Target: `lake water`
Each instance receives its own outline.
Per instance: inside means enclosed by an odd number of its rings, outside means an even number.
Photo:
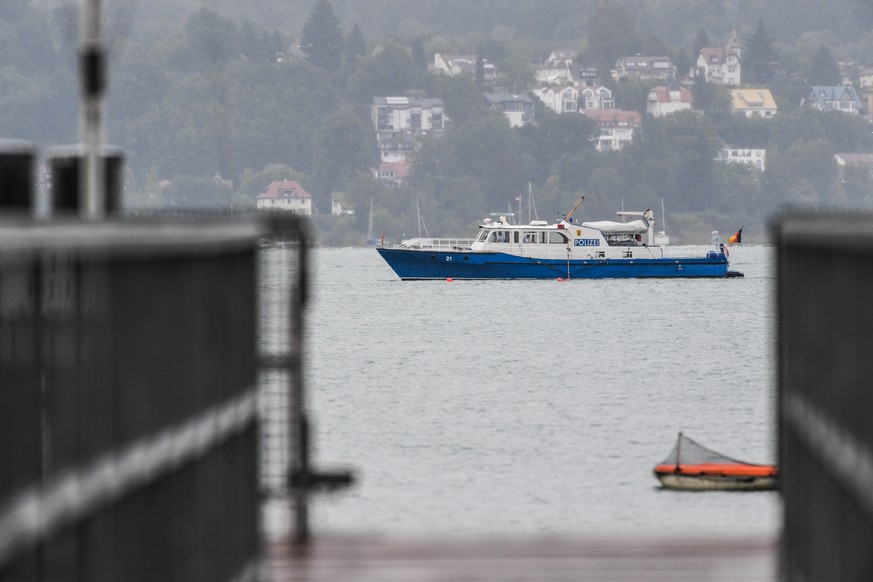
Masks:
[[[774,344],[775,330],[773,251],[769,246],[734,246],[731,268],[745,272],[745,278],[728,280],[630,280],[401,282],[373,249],[314,249],[312,297],[307,316],[307,376],[317,466],[354,466],[358,481],[351,490],[317,499],[312,508],[314,530],[320,534],[378,533],[393,535],[495,534],[524,535],[656,534],[773,535],[780,531],[781,509],[778,493],[673,492],[660,489],[651,469],[668,455],[679,430],[701,443],[734,457],[754,462],[776,461]]]

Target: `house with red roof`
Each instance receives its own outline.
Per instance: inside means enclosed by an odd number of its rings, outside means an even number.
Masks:
[[[285,211],[301,215],[312,215],[312,196],[295,181],[286,179],[272,182],[256,197],[256,205],[258,210]]]
[[[649,91],[647,99],[647,112],[655,117],[663,116],[683,110],[691,110],[693,107],[693,99],[692,92],[688,89],[682,86],[674,79],[667,85],[663,85],[654,87]]]
[[[595,121],[599,133],[596,147],[597,151],[619,151],[632,141],[635,130],[641,126],[642,115],[636,111],[628,111],[617,109],[587,109],[582,112]]]
[[[707,82],[715,84],[734,86],[739,86],[741,77],[741,49],[736,31],[732,30],[728,43],[722,47],[703,47],[699,52],[695,68],[702,71]]]

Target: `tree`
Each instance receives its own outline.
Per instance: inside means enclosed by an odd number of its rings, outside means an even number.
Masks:
[[[810,85],[831,86],[835,86],[841,84],[842,78],[835,58],[825,45],[822,44],[814,56],[807,74],[807,80]]]
[[[428,37],[423,35],[419,35],[412,41],[412,56],[415,63],[420,69],[426,69],[429,61],[425,52],[424,44]]]
[[[765,25],[763,18],[759,18],[757,26],[747,43],[747,48],[744,52],[742,74],[744,83],[766,83],[773,80],[775,72],[774,68],[777,61],[777,56],[773,46],[773,42]]]
[[[332,6],[328,0],[319,0],[304,27],[300,47],[311,63],[320,68],[331,71],[338,69],[342,63],[344,43],[339,20],[336,16]]]
[[[588,23],[588,44],[587,57],[593,61],[601,69],[607,71],[614,67],[617,60],[620,56],[632,55],[638,52],[641,45],[634,21],[634,16],[624,8],[621,3],[608,0],[603,0],[598,5]]]
[[[366,52],[366,44],[364,40],[363,35],[359,26],[355,24],[350,32],[348,40],[346,44],[346,53],[347,57],[355,57],[364,55]]]
[[[697,32],[692,47],[692,57],[695,63],[700,52],[703,48],[711,46],[711,41],[707,32],[701,27]]]
[[[312,151],[313,185],[314,193],[327,199],[334,191],[343,189],[346,183],[362,172],[367,172],[375,163],[376,145],[372,130],[364,125],[358,117],[349,110],[341,110],[327,117],[321,129],[314,135]]]
[[[475,81],[476,85],[481,87],[485,85],[485,73],[484,60],[481,54],[479,54],[476,59],[475,74]]]
[[[457,127],[469,119],[478,117],[485,109],[483,96],[475,84],[472,78],[466,75],[458,75],[454,76],[444,76],[438,78],[439,90],[437,94],[442,95],[446,114]]]
[[[413,89],[422,88],[421,83],[430,83],[434,76],[425,74],[417,67],[407,49],[388,43],[378,54],[361,59],[355,71],[348,80],[346,87],[349,97],[361,103],[370,103],[374,96],[402,95]]]
[[[592,139],[595,129],[595,122],[589,117],[575,113],[557,114],[551,111],[545,111],[542,117],[538,116],[538,122],[536,126],[526,126],[519,128],[518,132],[526,151],[537,161],[537,175],[544,179],[548,176],[552,166],[563,155],[576,155],[580,152],[593,149],[594,145]]]

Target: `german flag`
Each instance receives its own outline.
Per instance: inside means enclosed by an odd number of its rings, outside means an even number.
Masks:
[[[742,233],[744,226],[743,226],[734,234],[728,239],[729,244],[731,245],[735,243],[741,243],[742,241]]]

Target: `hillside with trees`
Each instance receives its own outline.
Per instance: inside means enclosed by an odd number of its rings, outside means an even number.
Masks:
[[[417,233],[422,216],[432,236],[467,236],[483,216],[516,207],[531,189],[541,218],[552,218],[586,194],[583,216],[606,219],[620,208],[658,208],[665,199],[671,231],[679,241],[706,242],[710,230],[730,231],[744,223],[747,240],[765,240],[768,217],[786,205],[873,208],[873,185],[869,174],[852,167],[840,173],[833,156],[839,152],[873,152],[873,134],[866,118],[800,107],[811,84],[829,84],[839,77],[838,61],[873,65],[873,2],[842,0],[826,5],[805,0],[777,0],[764,4],[748,0],[526,1],[277,0],[200,2],[192,0],[128,0],[106,4],[110,62],[106,139],[126,152],[125,196],[128,208],[251,208],[260,189],[279,176],[295,179],[314,195],[318,236],[323,244],[361,244],[372,198],[377,229],[393,240]],[[503,74],[499,83],[509,91],[527,91],[536,65],[557,49],[572,50],[580,61],[607,71],[621,55],[664,54],[682,71],[691,71],[700,47],[724,42],[734,28],[743,42],[744,82],[770,87],[781,112],[770,120],[732,116],[724,87],[701,82],[694,84],[696,111],[645,119],[634,141],[620,153],[596,151],[594,121],[579,114],[556,114],[538,105],[536,125],[511,129],[502,115],[488,110],[475,76],[442,77],[426,70],[435,53],[472,53],[495,64]],[[0,136],[33,141],[41,150],[78,140],[77,48],[79,23],[78,3],[65,0],[8,0],[0,5]],[[380,94],[441,97],[451,124],[443,139],[427,139],[415,156],[408,178],[401,188],[388,188],[371,174],[378,160],[369,105]],[[767,149],[766,171],[713,161],[722,142]],[[614,81],[607,73],[601,79],[614,93],[617,107],[644,111],[649,82]],[[357,212],[353,216],[329,217],[332,196]]]

